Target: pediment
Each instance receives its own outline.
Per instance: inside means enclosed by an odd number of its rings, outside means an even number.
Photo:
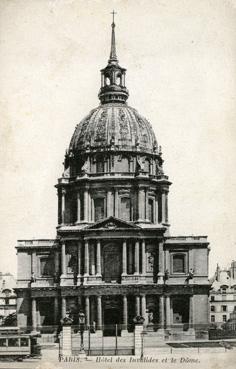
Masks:
[[[140,227],[136,225],[132,224],[129,223],[119,219],[112,216],[110,217],[105,219],[97,222],[94,224],[87,227],[85,228],[88,229],[129,229],[140,229]]]

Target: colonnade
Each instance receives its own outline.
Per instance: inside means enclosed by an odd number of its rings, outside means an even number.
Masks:
[[[158,195],[152,196],[148,194],[149,189],[148,187],[140,186],[137,191],[137,209],[133,213],[133,221],[143,222],[144,221],[149,221],[148,202],[151,198],[153,202],[153,224],[162,223],[168,223],[168,191],[163,191]],[[95,221],[95,215],[93,199],[89,187],[83,187],[85,188],[77,193],[77,213],[75,222],[80,223],[82,222],[87,223]],[[113,189],[108,189],[104,196],[104,218],[111,216],[119,218],[119,203],[121,196],[117,187]],[[58,193],[59,199],[59,224],[66,224],[66,189],[62,187],[61,193]],[[161,206],[158,205],[160,201]]]
[[[77,262],[78,278],[82,278],[82,269],[83,271],[83,277],[93,276],[100,277],[102,276],[102,254],[101,239],[94,240],[92,239],[86,238],[82,244],[82,241],[78,241],[77,254]],[[138,239],[134,240],[130,239],[121,239],[117,241],[117,249],[120,246],[118,242],[122,242],[122,269],[121,267],[122,272],[121,276],[126,276],[127,274],[142,275],[146,274],[146,239]],[[67,276],[66,253],[66,243],[63,241],[61,248],[61,267],[62,277]],[[164,272],[164,259],[163,244],[159,243],[159,272]]]
[[[95,320],[97,329],[101,329],[101,326],[104,324],[103,319],[103,310],[104,308],[102,295],[88,295],[84,297],[84,303],[82,303],[81,296],[78,296],[78,315],[81,307],[85,314],[86,325],[92,325]],[[171,326],[173,323],[173,313],[171,300],[173,296],[167,295],[156,295],[158,315],[158,324],[160,329]],[[53,307],[54,325],[57,325],[59,320],[59,304],[61,307],[60,319],[66,317],[67,307],[67,297],[52,297],[54,302]],[[135,295],[135,305],[134,316],[143,316],[145,319],[145,324],[148,324],[147,307],[147,295],[143,294]],[[123,326],[122,329],[127,330],[128,323],[128,299],[130,295],[123,294],[119,296],[122,300],[122,321],[120,322]],[[37,298],[31,298],[32,328],[35,331],[39,325],[40,316],[37,307]],[[190,326],[194,324],[194,311],[193,296],[189,295],[189,322]],[[95,300],[95,306],[93,305]]]

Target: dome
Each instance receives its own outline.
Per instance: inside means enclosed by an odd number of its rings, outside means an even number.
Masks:
[[[109,148],[114,147],[118,150],[136,151],[138,150],[150,153],[155,153],[157,149],[157,143],[156,138],[150,123],[133,108],[125,104],[113,103],[107,104],[103,104],[92,110],[76,127],[70,143],[69,150],[74,152],[83,151],[87,149]]]

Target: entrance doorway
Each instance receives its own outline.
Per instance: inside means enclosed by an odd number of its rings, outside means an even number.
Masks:
[[[121,331],[122,317],[122,310],[121,301],[120,297],[116,296],[107,296],[105,300],[104,299],[103,312],[104,332],[104,336],[111,336],[120,335]]]
[[[105,282],[110,283],[115,282],[119,283],[120,282],[121,274],[121,252],[119,246],[120,245],[106,245],[104,248],[104,259],[104,270],[103,270]]]

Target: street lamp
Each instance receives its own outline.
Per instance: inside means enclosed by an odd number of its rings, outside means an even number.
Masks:
[[[85,315],[81,310],[79,313],[79,327],[81,339],[80,350],[80,354],[85,354],[84,347],[84,335],[85,319]]]

